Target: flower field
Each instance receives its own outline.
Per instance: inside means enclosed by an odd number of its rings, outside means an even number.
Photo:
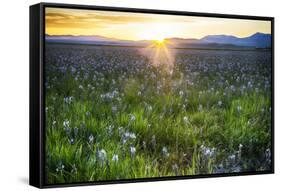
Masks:
[[[170,50],[172,56],[166,57],[159,54],[153,58],[145,52],[154,52],[143,48],[54,44],[46,43],[45,75],[45,103],[46,125],[45,161],[46,183],[50,184],[107,180],[116,180],[173,176],[262,171],[271,170],[271,51],[263,50],[232,51],[212,50],[196,50],[186,49]]]

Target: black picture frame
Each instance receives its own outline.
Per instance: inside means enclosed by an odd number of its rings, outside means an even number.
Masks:
[[[200,178],[222,177],[247,175],[270,174],[274,173],[274,17],[265,17],[257,16],[239,15],[208,13],[189,12],[162,10],[144,9],[126,8],[114,7],[94,6],[67,4],[45,3],[40,3],[35,5],[30,6],[30,83],[29,117],[30,115],[29,144],[29,184],[39,188],[47,188],[73,186],[95,185],[104,184],[129,183],[138,182],[174,180]],[[271,156],[272,166],[271,170],[265,171],[242,172],[236,173],[213,174],[181,176],[154,178],[131,179],[111,181],[85,182],[60,184],[54,184],[50,185],[45,183],[45,171],[44,167],[45,163],[45,105],[44,97],[45,93],[44,87],[44,83],[45,41],[45,7],[79,9],[109,11],[115,11],[137,13],[148,13],[170,15],[175,15],[222,18],[244,19],[255,20],[263,20],[271,22],[271,55],[272,81],[271,88],[272,94],[271,98],[272,108],[271,113],[272,117],[271,126],[271,136],[272,154]]]

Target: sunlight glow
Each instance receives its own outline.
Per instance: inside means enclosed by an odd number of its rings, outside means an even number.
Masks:
[[[170,49],[167,45],[165,39],[160,39],[162,40],[154,40],[154,43],[145,48],[141,53],[148,57],[150,60],[152,65],[156,67],[160,67],[166,70],[167,74],[171,75],[173,74],[174,64],[174,57],[173,50]]]
[[[137,37],[140,39],[151,40],[155,40],[159,42],[163,42],[165,38],[167,38],[177,36],[178,31],[179,31],[176,27],[172,27],[167,23],[155,23],[151,24],[146,24],[150,26],[146,27],[144,27],[140,30],[139,31]]]
[[[158,38],[160,39],[156,39],[158,45],[161,45],[165,43],[165,39]]]

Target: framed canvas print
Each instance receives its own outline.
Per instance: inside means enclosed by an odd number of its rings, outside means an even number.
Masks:
[[[41,3],[30,7],[30,184],[39,188],[67,186],[197,178],[263,174],[274,173],[274,19],[269,17],[215,14],[157,10],[107,7]]]

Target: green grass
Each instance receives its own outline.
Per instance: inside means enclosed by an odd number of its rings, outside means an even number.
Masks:
[[[270,56],[262,52],[239,53],[222,55],[218,51],[214,53],[203,52],[203,55],[197,52],[188,54],[178,53],[175,61],[173,74],[169,75],[164,67],[154,67],[149,64],[149,60],[135,52],[119,52],[115,49],[107,48],[105,58],[101,54],[102,49],[89,49],[81,59],[92,59],[96,64],[85,63],[73,65],[70,61],[59,62],[52,52],[60,51],[66,58],[70,50],[60,47],[54,47],[46,53],[50,57],[54,57],[53,61],[48,61],[46,65],[46,124],[47,128],[46,145],[46,183],[62,183],[172,176],[269,170],[271,166],[269,153],[271,146],[271,95],[269,86],[270,82]],[[139,65],[133,65],[138,60],[144,61]],[[200,63],[207,67],[207,71],[200,67]],[[112,159],[114,155],[118,157],[118,161]],[[81,49],[77,48],[77,52],[81,54]],[[63,71],[58,67],[65,66]],[[77,69],[72,72],[72,66]],[[71,97],[71,101],[65,100]],[[135,149],[135,153],[130,151]]]

